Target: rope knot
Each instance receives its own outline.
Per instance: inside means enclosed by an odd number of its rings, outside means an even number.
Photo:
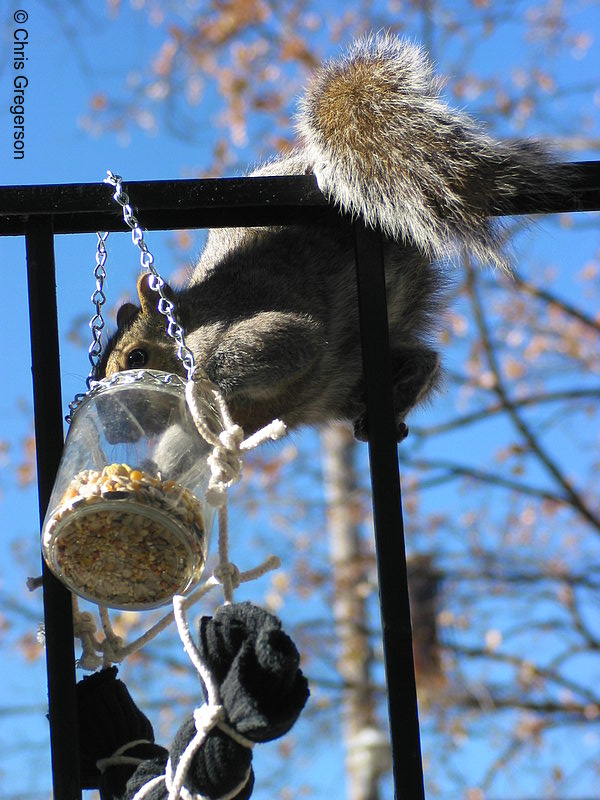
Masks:
[[[77,637],[87,634],[94,634],[97,630],[97,626],[91,612],[79,612],[73,616],[73,620],[74,632]]]
[[[240,447],[244,439],[244,433],[242,428],[237,424],[233,424],[219,434],[219,439],[226,449],[237,453],[240,449]]]
[[[123,658],[124,640],[122,637],[115,635],[111,635],[103,640],[101,644],[101,649],[103,653],[105,663],[110,663],[114,664],[120,662]]]
[[[225,711],[222,705],[211,705],[205,704],[194,710],[193,714],[196,730],[200,734],[206,734],[225,719]]]
[[[224,505],[226,492],[229,487],[240,479],[242,468],[242,462],[240,456],[240,447],[243,440],[243,431],[240,426],[234,425],[220,433],[218,440],[207,460],[211,470],[211,477],[209,484],[207,498],[208,502],[218,507]]]
[[[91,653],[83,653],[81,657],[76,660],[76,665],[80,668],[92,672],[96,671],[103,663],[101,658]]]
[[[238,451],[229,449],[222,445],[216,445],[212,452],[207,458],[208,463],[211,468],[212,476],[212,480],[223,484],[230,485],[238,479],[241,473],[242,465]]]
[[[215,569],[213,574],[221,584],[225,584],[229,580],[233,589],[238,588],[241,582],[241,574],[239,568],[232,562],[219,563]]]

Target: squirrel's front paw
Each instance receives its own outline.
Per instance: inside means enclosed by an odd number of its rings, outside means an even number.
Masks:
[[[368,441],[368,427],[366,413],[355,420],[353,424],[354,434],[355,438],[360,441]],[[396,440],[398,444],[407,437],[409,432],[408,426],[402,420],[396,419]]]

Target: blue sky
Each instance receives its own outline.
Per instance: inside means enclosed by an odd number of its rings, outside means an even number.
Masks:
[[[81,12],[75,4],[12,1],[3,3],[0,13],[3,40],[0,56],[0,184],[100,182],[108,169],[119,172],[129,181],[189,177],[202,169],[208,158],[208,133],[194,142],[171,138],[162,125],[155,136],[138,130],[120,140],[112,134],[93,137],[82,129],[81,119],[89,111],[89,99],[95,92],[109,88],[115,95],[143,69],[160,42],[160,32],[146,23],[145,16],[126,5],[120,15],[108,22],[102,10]],[[3,654],[0,708],[32,703],[39,711],[23,717],[0,717],[0,745],[3,792],[7,796],[42,797],[50,782],[44,718],[45,680],[43,659],[25,663],[14,645],[15,633],[10,633]],[[0,330],[0,364],[5,368],[0,406],[0,440],[8,439],[15,449],[31,429],[31,384],[24,241],[18,237],[0,240],[2,275]],[[17,488],[11,462],[0,479],[0,525],[5,546],[21,548],[13,563],[0,570],[0,598],[17,597],[31,616],[22,622],[33,629],[41,608],[40,598],[29,596],[23,584],[29,569],[36,569],[38,521],[36,491]],[[74,314],[89,313],[96,236],[57,237],[56,248],[60,323],[66,329]],[[12,118],[7,109],[11,98],[14,73],[11,55],[15,24],[13,15],[19,8],[27,11],[28,46],[25,73],[29,80],[25,98],[26,156],[22,162],[12,159]],[[594,230],[582,231],[576,245],[553,221],[540,224],[546,242],[528,249],[532,262],[549,258],[579,266],[598,240]],[[111,304],[133,289],[139,258],[126,235],[109,238],[108,289]],[[62,338],[61,359],[65,406],[76,392],[82,391],[88,366],[85,351]],[[495,73],[508,59],[519,62],[509,28],[490,47],[480,42],[474,64]],[[597,42],[583,62],[564,59],[564,76],[567,81],[597,82],[600,61]],[[552,136],[568,133],[571,110],[562,100],[555,100],[545,128],[542,120],[524,132]],[[147,238],[161,270],[167,276],[178,266],[170,234],[156,233]],[[440,448],[463,447],[466,460],[482,446],[476,435],[465,437],[448,437]],[[430,422],[448,412],[455,398],[442,398],[433,410],[424,411],[417,421]],[[590,3],[580,25],[589,30],[600,30],[599,5]],[[327,779],[323,778],[323,792],[333,792],[340,777],[340,763]],[[15,721],[26,728],[18,753],[12,749]],[[566,280],[562,288],[576,298],[580,294],[576,281]],[[598,94],[588,110],[597,130]],[[593,158],[595,154],[577,153],[577,158]],[[303,440],[316,447],[314,436]],[[502,437],[502,422],[494,435]],[[443,505],[449,498],[442,496],[436,501]],[[563,442],[568,458],[570,441]],[[451,70],[451,57],[443,66]],[[328,768],[315,768],[325,776]]]

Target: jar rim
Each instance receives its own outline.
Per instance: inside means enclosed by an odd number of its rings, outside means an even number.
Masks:
[[[153,384],[157,386],[171,385],[185,390],[186,382],[181,376],[175,373],[152,369],[141,368],[141,369],[123,370],[101,379],[91,381],[89,389],[84,398],[118,385],[130,385],[145,379],[151,385]]]
[[[77,402],[71,405],[71,412],[66,421],[71,424],[82,406],[86,405],[90,400],[110,389],[132,386],[143,381],[146,387],[152,389],[172,388],[180,394],[185,394],[186,382],[181,376],[175,373],[151,369],[142,368],[133,370],[123,370],[101,379],[91,381],[87,392],[77,398]],[[207,401],[212,406],[207,397]]]
[[[119,371],[110,376],[97,380],[89,380],[87,393],[78,393],[69,405],[69,413],[65,418],[66,422],[71,424],[78,410],[91,398],[109,388],[120,385],[124,386],[131,385],[144,379],[148,379],[147,384],[153,384],[157,387],[162,387],[166,385],[173,386],[185,392],[185,381],[179,374],[163,371],[144,368],[140,369]]]

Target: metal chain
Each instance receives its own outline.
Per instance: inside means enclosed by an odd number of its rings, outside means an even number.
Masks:
[[[91,367],[86,380],[86,387],[89,392],[95,379],[96,370],[102,354],[102,333],[105,323],[102,313],[102,307],[107,299],[104,293],[104,282],[106,278],[105,264],[107,259],[106,241],[110,232],[97,232],[96,265],[94,269],[94,275],[96,279],[96,288],[90,298],[95,307],[96,312],[89,322],[89,327],[92,333],[92,341],[88,350],[88,355]],[[70,425],[74,413],[85,397],[87,393],[77,393],[69,404],[69,412],[65,417],[65,421]]]
[[[102,313],[102,307],[106,301],[106,297],[104,293],[104,282],[106,278],[105,266],[107,258],[106,241],[110,232],[97,232],[97,238],[96,265],[94,271],[94,275],[96,279],[96,288],[90,299],[95,307],[96,313],[89,322],[89,326],[92,333],[92,342],[88,351],[88,355],[91,367],[90,372],[86,380],[88,391],[96,375],[97,369],[102,353],[102,332],[105,326],[105,322]]]
[[[140,261],[142,268],[151,273],[150,288],[158,293],[159,299],[157,306],[159,312],[168,319],[167,333],[177,344],[177,355],[186,370],[188,380],[192,378],[196,368],[194,357],[192,352],[185,343],[183,329],[175,317],[175,305],[166,295],[164,290],[165,282],[154,266],[154,257],[145,243],[143,231],[134,215],[127,193],[122,189],[122,178],[108,170],[104,182],[115,188],[114,199],[122,208],[124,221],[132,231],[132,242],[140,249]]]
[[[177,343],[177,356],[186,370],[188,381],[198,371],[192,351],[186,346],[183,330],[175,315],[175,305],[165,294],[165,283],[154,265],[154,257],[146,245],[143,232],[130,204],[129,197],[122,187],[122,177],[107,169],[107,177],[103,182],[115,187],[114,199],[122,208],[124,221],[131,230],[133,243],[140,249],[140,266],[151,274],[150,287],[160,296],[157,305],[158,311],[167,318],[167,334]],[[89,326],[92,332],[92,342],[88,350],[88,355],[91,368],[85,383],[89,392],[95,379],[98,364],[102,354],[102,333],[105,323],[102,313],[102,307],[106,301],[104,290],[104,282],[106,278],[105,266],[107,258],[106,242],[109,232],[97,232],[98,237],[94,275],[96,279],[96,288],[91,297],[96,312],[90,321]],[[65,418],[70,425],[74,413],[85,397],[85,393],[77,393],[69,406],[69,413]]]

